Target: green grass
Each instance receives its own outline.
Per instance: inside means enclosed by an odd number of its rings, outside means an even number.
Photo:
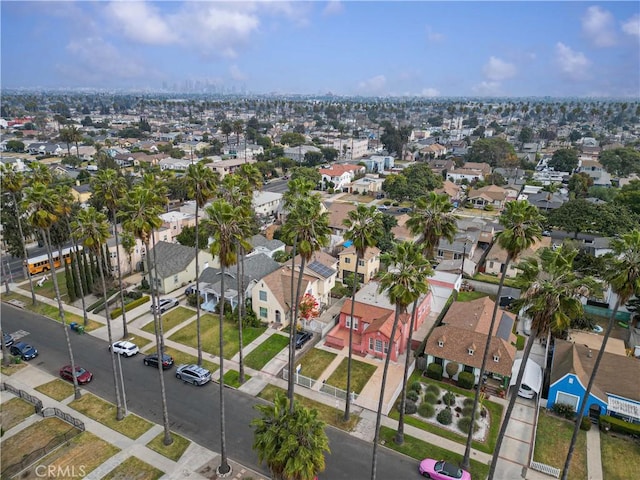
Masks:
[[[386,447],[409,456],[419,461],[428,457],[448,461],[455,464],[460,465],[462,461],[462,455],[458,454],[408,435],[404,434],[404,443],[398,446],[394,441],[396,431],[388,427],[381,426],[380,437]],[[472,478],[483,479],[487,477],[489,470],[489,466],[472,459],[470,461],[470,471]]]
[[[324,371],[335,358],[337,355],[334,353],[319,349],[313,348],[306,353],[300,361],[301,367],[300,374],[313,379],[317,380]]]
[[[226,372],[223,376],[224,384],[234,388],[237,388],[241,386],[239,379],[239,372],[235,370],[230,370]],[[245,376],[245,383],[252,377],[245,372],[244,378]]]
[[[516,345],[516,349],[519,351],[524,350],[526,340],[524,336],[522,335],[517,335]]]
[[[147,338],[129,333],[127,336],[126,340],[131,342],[137,345],[139,348],[141,350],[153,341]]]
[[[177,350],[170,347],[165,347],[163,351],[173,357],[175,366],[183,364],[197,364],[197,357],[188,353]],[[202,362],[202,366],[207,369],[212,373],[219,369],[219,365],[203,358]],[[155,353],[157,349],[153,349],[148,353]]]
[[[53,300],[56,296],[51,272],[46,272],[49,278],[48,280],[43,283],[42,287],[38,287],[37,283],[42,278],[42,274],[38,274],[38,276],[33,277],[34,289],[36,294],[44,296]],[[60,268],[56,273],[58,285],[61,297],[66,303],[69,300],[64,268]]]
[[[201,338],[203,347],[203,351],[219,356],[219,315],[206,314],[201,316]],[[235,322],[225,320],[223,327],[224,358],[231,359],[239,350],[238,330]],[[170,336],[171,340],[196,348],[197,348],[196,325],[195,320]],[[248,345],[266,330],[265,326],[258,327],[243,327],[243,346]]]
[[[359,394],[376,370],[378,366],[356,360],[352,358],[351,371],[351,390]],[[327,384],[334,386],[343,390],[346,390],[347,378],[347,367],[348,359],[344,358],[338,367],[334,371],[326,381]]]
[[[152,423],[134,414],[130,414],[120,421],[116,421],[116,406],[90,393],[86,393],[79,399],[69,403],[69,406],[82,413],[88,417],[132,439],[136,439],[152,427]]]
[[[603,469],[603,478],[614,480],[625,480],[633,478],[637,475],[638,462],[640,459],[640,447],[637,442],[628,437],[618,436],[614,436],[614,434],[604,434],[600,433],[602,465]]]
[[[456,301],[461,302],[466,302],[475,300],[489,295],[487,294],[479,291],[463,292],[462,291],[458,293]]]
[[[156,480],[163,476],[164,472],[133,456],[128,458],[117,467],[107,474],[102,480]]]
[[[260,370],[283,349],[289,344],[289,338],[279,334],[273,334],[258,346],[246,356],[245,361],[246,366],[255,370]]]
[[[29,417],[35,413],[34,406],[20,398],[13,398],[1,404],[0,415],[0,425],[3,432],[8,430],[21,423],[25,419]]]
[[[539,415],[534,454],[534,460],[557,468],[562,469],[565,462],[569,444],[572,436],[574,423],[541,410]],[[569,474],[569,480],[582,480],[588,477],[587,472],[586,441],[586,432],[581,430],[579,433]],[[608,480],[612,477],[604,476]]]
[[[64,381],[60,379],[57,379],[41,385],[34,389],[58,401],[61,401],[69,397],[74,394],[74,389],[73,384]]]
[[[482,273],[478,273],[472,278],[475,280],[493,284],[498,285],[500,280],[499,276]],[[516,281],[512,278],[506,277],[504,283],[505,286],[516,287]]]
[[[359,415],[351,413],[349,422],[344,422],[344,411],[330,406],[323,403],[312,400],[302,395],[294,394],[295,401],[307,408],[317,410],[319,418],[327,424],[345,431],[352,431],[356,426],[359,420]],[[286,391],[278,387],[271,385],[267,385],[258,396],[272,403],[276,393],[279,392],[286,396]]]
[[[164,432],[162,432],[148,443],[147,447],[174,461],[178,461],[187,449],[191,442],[187,439],[173,432],[171,434],[173,441],[171,445],[164,445]]]
[[[165,333],[190,318],[196,316],[196,312],[187,308],[179,306],[162,315],[162,328]],[[154,320],[144,326],[142,330],[148,333],[155,333],[155,329]]]

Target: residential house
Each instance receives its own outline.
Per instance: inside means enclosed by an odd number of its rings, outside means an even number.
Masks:
[[[47,143],[35,142],[30,144],[26,148],[27,152],[32,155],[53,156],[59,156],[63,155],[68,151],[59,144],[51,143]]]
[[[258,234],[253,236],[248,240],[254,250],[247,254],[247,257],[259,254],[266,254],[269,258],[273,258],[273,254],[279,251],[285,252],[285,244],[281,241],[276,239],[270,240],[263,236]]]
[[[594,181],[593,186],[598,186],[611,187],[611,176],[605,169],[597,160],[581,160],[577,172],[587,174]]]
[[[421,148],[418,153],[427,158],[440,158],[448,153],[448,148],[438,143],[435,143]]]
[[[172,230],[172,235],[174,238],[179,235],[185,227],[195,227],[195,215],[191,214],[186,214],[179,211],[173,211],[165,213],[159,215],[163,223],[163,226]]]
[[[357,180],[352,182],[349,186],[349,191],[355,194],[370,195],[374,196],[382,191],[382,187],[385,179],[369,174],[366,175],[366,176]]]
[[[322,168],[318,170],[321,175],[322,181],[325,185],[332,183],[335,191],[343,191],[354,179],[358,175],[364,175],[366,171],[365,166],[344,164],[335,164],[330,166],[330,168]]]
[[[401,214],[395,216],[397,223],[391,230],[393,234],[396,241],[409,241],[414,242],[419,239],[421,234],[414,235],[407,226],[407,223],[410,218],[410,214]]]
[[[282,210],[283,197],[282,193],[263,191],[253,191],[252,205],[255,212],[258,217],[271,217],[275,218],[279,216]]]
[[[153,250],[155,250],[155,259],[157,263],[152,267],[151,277],[157,282],[156,285],[161,294],[167,294],[187,285],[195,280],[198,273],[195,269],[195,255],[194,248],[159,240],[150,252],[152,262],[154,258]],[[198,254],[199,267],[202,272],[207,264],[213,261],[212,254],[205,250],[201,250]]]
[[[480,181],[484,181],[485,177],[492,172],[491,166],[486,163],[468,162],[462,167],[453,169],[452,171],[447,172],[447,180],[457,183],[461,183],[464,179],[469,182]]]
[[[637,381],[640,376],[640,362],[635,358],[627,356],[623,343],[620,339],[610,338],[602,357],[585,409],[585,415],[610,415],[632,423],[640,424],[640,392]],[[574,341],[555,339],[547,404],[547,408],[551,408],[557,403],[571,405],[577,412],[582,406],[581,404],[601,346],[603,336],[594,334],[583,334]]]
[[[343,222],[346,218],[347,220],[350,211],[356,210],[356,206],[351,203],[334,202],[329,204],[325,204],[328,212],[328,225],[334,235],[338,235],[341,239],[343,235],[348,229]]]
[[[507,256],[507,252],[496,241],[491,248],[485,258],[485,273],[500,276],[504,269]],[[518,263],[527,258],[534,256],[539,249],[551,246],[551,237],[542,237],[519,255],[517,259],[510,261],[506,275],[509,278],[515,278],[519,272],[517,268]]]
[[[86,204],[92,196],[92,190],[90,184],[82,184],[78,185],[71,186],[71,194],[76,202],[82,204]]]
[[[241,165],[246,164],[251,164],[256,162],[252,159],[243,160],[245,159],[228,159],[226,160],[220,160],[209,163],[208,162],[205,166],[218,173],[221,180],[228,174],[234,173]]]
[[[188,167],[194,163],[191,159],[185,157],[181,159],[169,157],[165,157],[158,162],[158,164],[161,170],[180,171],[185,172],[188,168]]]
[[[475,208],[482,209],[490,206],[499,211],[503,209],[506,202],[516,200],[518,193],[516,190],[509,188],[505,188],[494,185],[489,185],[476,189],[472,189],[468,192],[467,199],[470,205]]]
[[[364,258],[358,259],[358,279],[359,283],[367,284],[377,275],[380,265],[380,250],[375,247],[370,247],[365,250]],[[344,283],[347,276],[353,276],[356,268],[356,248],[352,245],[343,250],[339,255],[339,265],[338,276]]]
[[[298,147],[284,147],[284,156],[293,160],[298,163],[302,163],[305,162],[305,156],[307,152],[321,153],[321,150],[317,147],[309,145],[302,145]]]
[[[352,138],[347,140],[339,139],[334,139],[331,146],[337,150],[342,158],[353,160],[354,159],[358,159],[364,157],[368,151],[368,139],[356,139]]]
[[[449,198],[453,206],[456,208],[461,204],[464,197],[464,191],[462,187],[448,180],[445,180],[442,187],[433,191],[438,194],[446,194]]]
[[[361,162],[365,164],[366,171],[369,172],[378,173],[393,168],[395,159],[391,156],[374,155],[372,156],[361,160]]]
[[[443,376],[457,380],[459,372],[465,371],[474,374],[476,384],[480,384],[480,370],[487,340],[487,335],[491,336],[486,372],[494,379],[498,380],[503,388],[508,387],[516,351],[516,337],[512,332],[516,316],[498,308],[498,315],[492,333],[489,328],[495,304],[488,296],[467,302],[453,302],[442,321],[442,325],[435,327],[426,342],[425,351],[428,364],[435,363],[443,366]],[[449,377],[445,369],[450,362],[457,365],[456,373]]]

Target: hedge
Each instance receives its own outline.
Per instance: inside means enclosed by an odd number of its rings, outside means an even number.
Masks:
[[[427,368],[427,376],[436,380],[442,380],[443,366],[434,362],[434,363],[429,364]]]
[[[475,375],[472,373],[463,371],[458,374],[457,386],[469,390],[473,388],[475,381]]]
[[[125,311],[129,311],[136,307],[145,303],[149,301],[150,297],[146,295],[125,305]],[[122,308],[118,307],[111,312],[111,318],[114,319],[122,314]]]
[[[640,424],[636,424],[630,423],[615,417],[604,415],[600,415],[600,421],[601,423],[605,422],[610,424],[611,428],[611,431],[625,434],[634,435],[640,435]]]

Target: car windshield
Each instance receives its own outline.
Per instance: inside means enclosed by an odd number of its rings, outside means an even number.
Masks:
[[[84,368],[80,367],[76,367],[76,377],[83,375],[86,371]]]
[[[441,461],[436,463],[434,467],[435,471],[443,473],[448,476],[452,478],[462,478],[462,470],[454,465]]]

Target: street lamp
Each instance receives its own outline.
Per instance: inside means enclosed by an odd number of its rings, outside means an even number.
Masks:
[[[466,249],[469,239],[467,236],[464,241],[463,248],[463,253],[461,265],[461,275],[463,279],[464,277],[464,265],[466,254]]]

